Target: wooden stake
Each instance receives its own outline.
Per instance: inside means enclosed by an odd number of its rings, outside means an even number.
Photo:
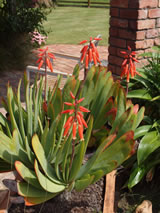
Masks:
[[[115,192],[115,186],[116,174],[116,170],[113,170],[112,172],[106,175],[106,181],[105,196],[104,202],[103,213],[113,213],[115,212],[114,209]]]

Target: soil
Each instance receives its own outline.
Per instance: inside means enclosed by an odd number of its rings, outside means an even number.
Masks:
[[[104,178],[101,178],[98,182],[90,186],[81,192],[77,192],[74,190],[71,192],[65,192],[54,198],[48,201],[43,204],[30,207],[25,207],[24,204],[12,204],[12,205],[9,210],[8,213],[24,213],[22,212],[29,213],[101,213],[103,209],[104,189],[105,182]]]

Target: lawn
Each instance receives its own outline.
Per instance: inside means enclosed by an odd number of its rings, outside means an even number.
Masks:
[[[45,30],[49,31],[48,40],[47,39],[47,44],[76,44],[80,42],[82,40],[88,39],[90,36],[94,37],[98,35],[99,34],[101,34],[103,40],[100,43],[100,45],[107,45],[108,43],[109,18],[109,9],[105,8],[93,8],[73,7],[56,7],[56,9],[53,9],[51,13],[48,15],[48,19],[44,24]]]

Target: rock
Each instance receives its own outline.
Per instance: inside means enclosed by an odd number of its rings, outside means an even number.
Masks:
[[[136,208],[136,212],[134,213],[152,213],[152,204],[149,200],[145,200]]]

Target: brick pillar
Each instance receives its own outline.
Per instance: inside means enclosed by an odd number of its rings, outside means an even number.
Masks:
[[[116,74],[120,74],[120,66],[123,60],[122,55],[119,51],[126,50],[128,45],[135,51],[138,53],[146,52],[150,50],[152,46],[156,45],[160,45],[160,0],[111,0],[110,5],[111,5],[110,12],[110,19],[109,42],[109,55],[108,59],[109,63],[109,70]],[[141,59],[141,62],[146,62],[146,59]]]

